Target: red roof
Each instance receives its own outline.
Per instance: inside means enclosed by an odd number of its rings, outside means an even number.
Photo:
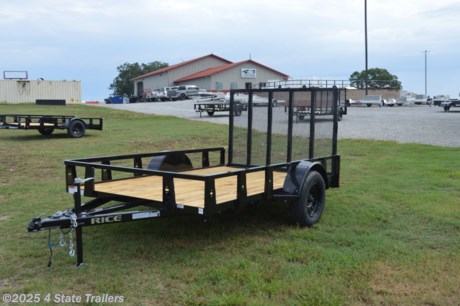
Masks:
[[[133,80],[135,80],[144,78],[162,73],[184,66],[189,64],[203,59],[209,57],[213,57],[220,60],[229,63],[229,64],[233,62],[230,61],[220,57],[213,54],[209,54],[209,55],[204,56],[194,59],[187,61],[182,62],[178,64],[173,65],[160,69],[156,70],[152,72],[141,75],[132,79]]]
[[[269,70],[282,76],[282,77],[287,79],[289,76],[285,74],[275,70],[271,68],[256,62],[252,60],[248,60],[244,61],[238,62],[207,69],[181,78],[174,81],[176,83],[195,79],[212,76],[213,75],[220,72],[230,69],[239,65],[247,63],[251,63],[265,68]]]

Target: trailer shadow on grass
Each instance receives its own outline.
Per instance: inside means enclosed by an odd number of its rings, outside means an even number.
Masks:
[[[36,134],[16,135],[13,134],[9,135],[2,135],[0,132],[0,140],[4,139],[5,140],[18,142],[27,141],[47,140],[66,139],[72,140],[73,138],[69,137],[64,131],[63,133],[59,133],[48,135],[41,135],[37,133]],[[84,138],[98,137],[97,135],[85,134]]]

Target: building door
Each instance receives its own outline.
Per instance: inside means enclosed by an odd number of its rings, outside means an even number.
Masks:
[[[141,81],[142,82],[137,82],[137,96],[141,96],[143,94],[144,90],[143,82]]]

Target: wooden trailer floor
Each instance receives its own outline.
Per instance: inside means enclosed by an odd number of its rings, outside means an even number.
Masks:
[[[95,183],[95,191],[109,194],[125,196],[158,201],[162,201],[162,176],[146,176],[140,177]],[[188,179],[174,178],[174,185],[177,204],[181,205],[204,208],[204,181],[200,181]],[[237,199],[237,175],[234,175],[226,177],[215,179],[216,195],[216,203],[219,204]],[[265,171],[250,172],[246,173],[246,177],[247,195],[249,196],[263,193],[265,182]],[[242,168],[236,168],[223,166],[217,167],[193,170],[182,172],[183,173],[198,175],[207,175],[231,172]],[[285,177],[287,173],[273,171],[273,189],[278,189],[283,187]]]

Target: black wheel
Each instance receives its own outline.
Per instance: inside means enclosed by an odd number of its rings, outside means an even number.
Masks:
[[[343,110],[340,108],[338,111],[338,121],[341,121],[343,117]]]
[[[39,119],[40,125],[40,126],[38,129],[39,133],[42,135],[51,135],[54,131],[54,126],[56,123],[56,119],[50,118],[46,118],[48,117],[44,116]],[[43,123],[43,127],[42,125]]]
[[[241,116],[242,112],[242,106],[238,104],[233,107],[235,107],[234,110],[234,116]]]
[[[450,106],[446,105],[444,107],[444,111],[447,112],[450,110]]]
[[[325,183],[321,174],[316,171],[311,171],[307,176],[302,189],[299,200],[291,203],[291,221],[295,224],[302,226],[311,226],[319,221],[325,206]]]
[[[67,128],[67,133],[70,137],[75,138],[79,138],[84,136],[85,132],[85,125],[82,121],[78,120],[74,120],[70,122]]]
[[[207,113],[209,116],[213,116],[214,112],[214,110],[208,110]]]
[[[181,93],[179,97],[179,100],[185,100],[187,98],[186,94],[182,93]]]
[[[183,153],[174,152],[167,155],[156,156],[152,158],[147,167],[147,169],[152,170],[175,171],[182,171],[194,169],[191,162],[187,155]]]
[[[53,133],[54,129],[54,127],[42,127],[44,128],[39,128],[38,130],[40,134],[45,136],[47,135],[51,135]]]
[[[373,105],[369,103],[368,105],[367,103],[367,107],[371,107]]]

